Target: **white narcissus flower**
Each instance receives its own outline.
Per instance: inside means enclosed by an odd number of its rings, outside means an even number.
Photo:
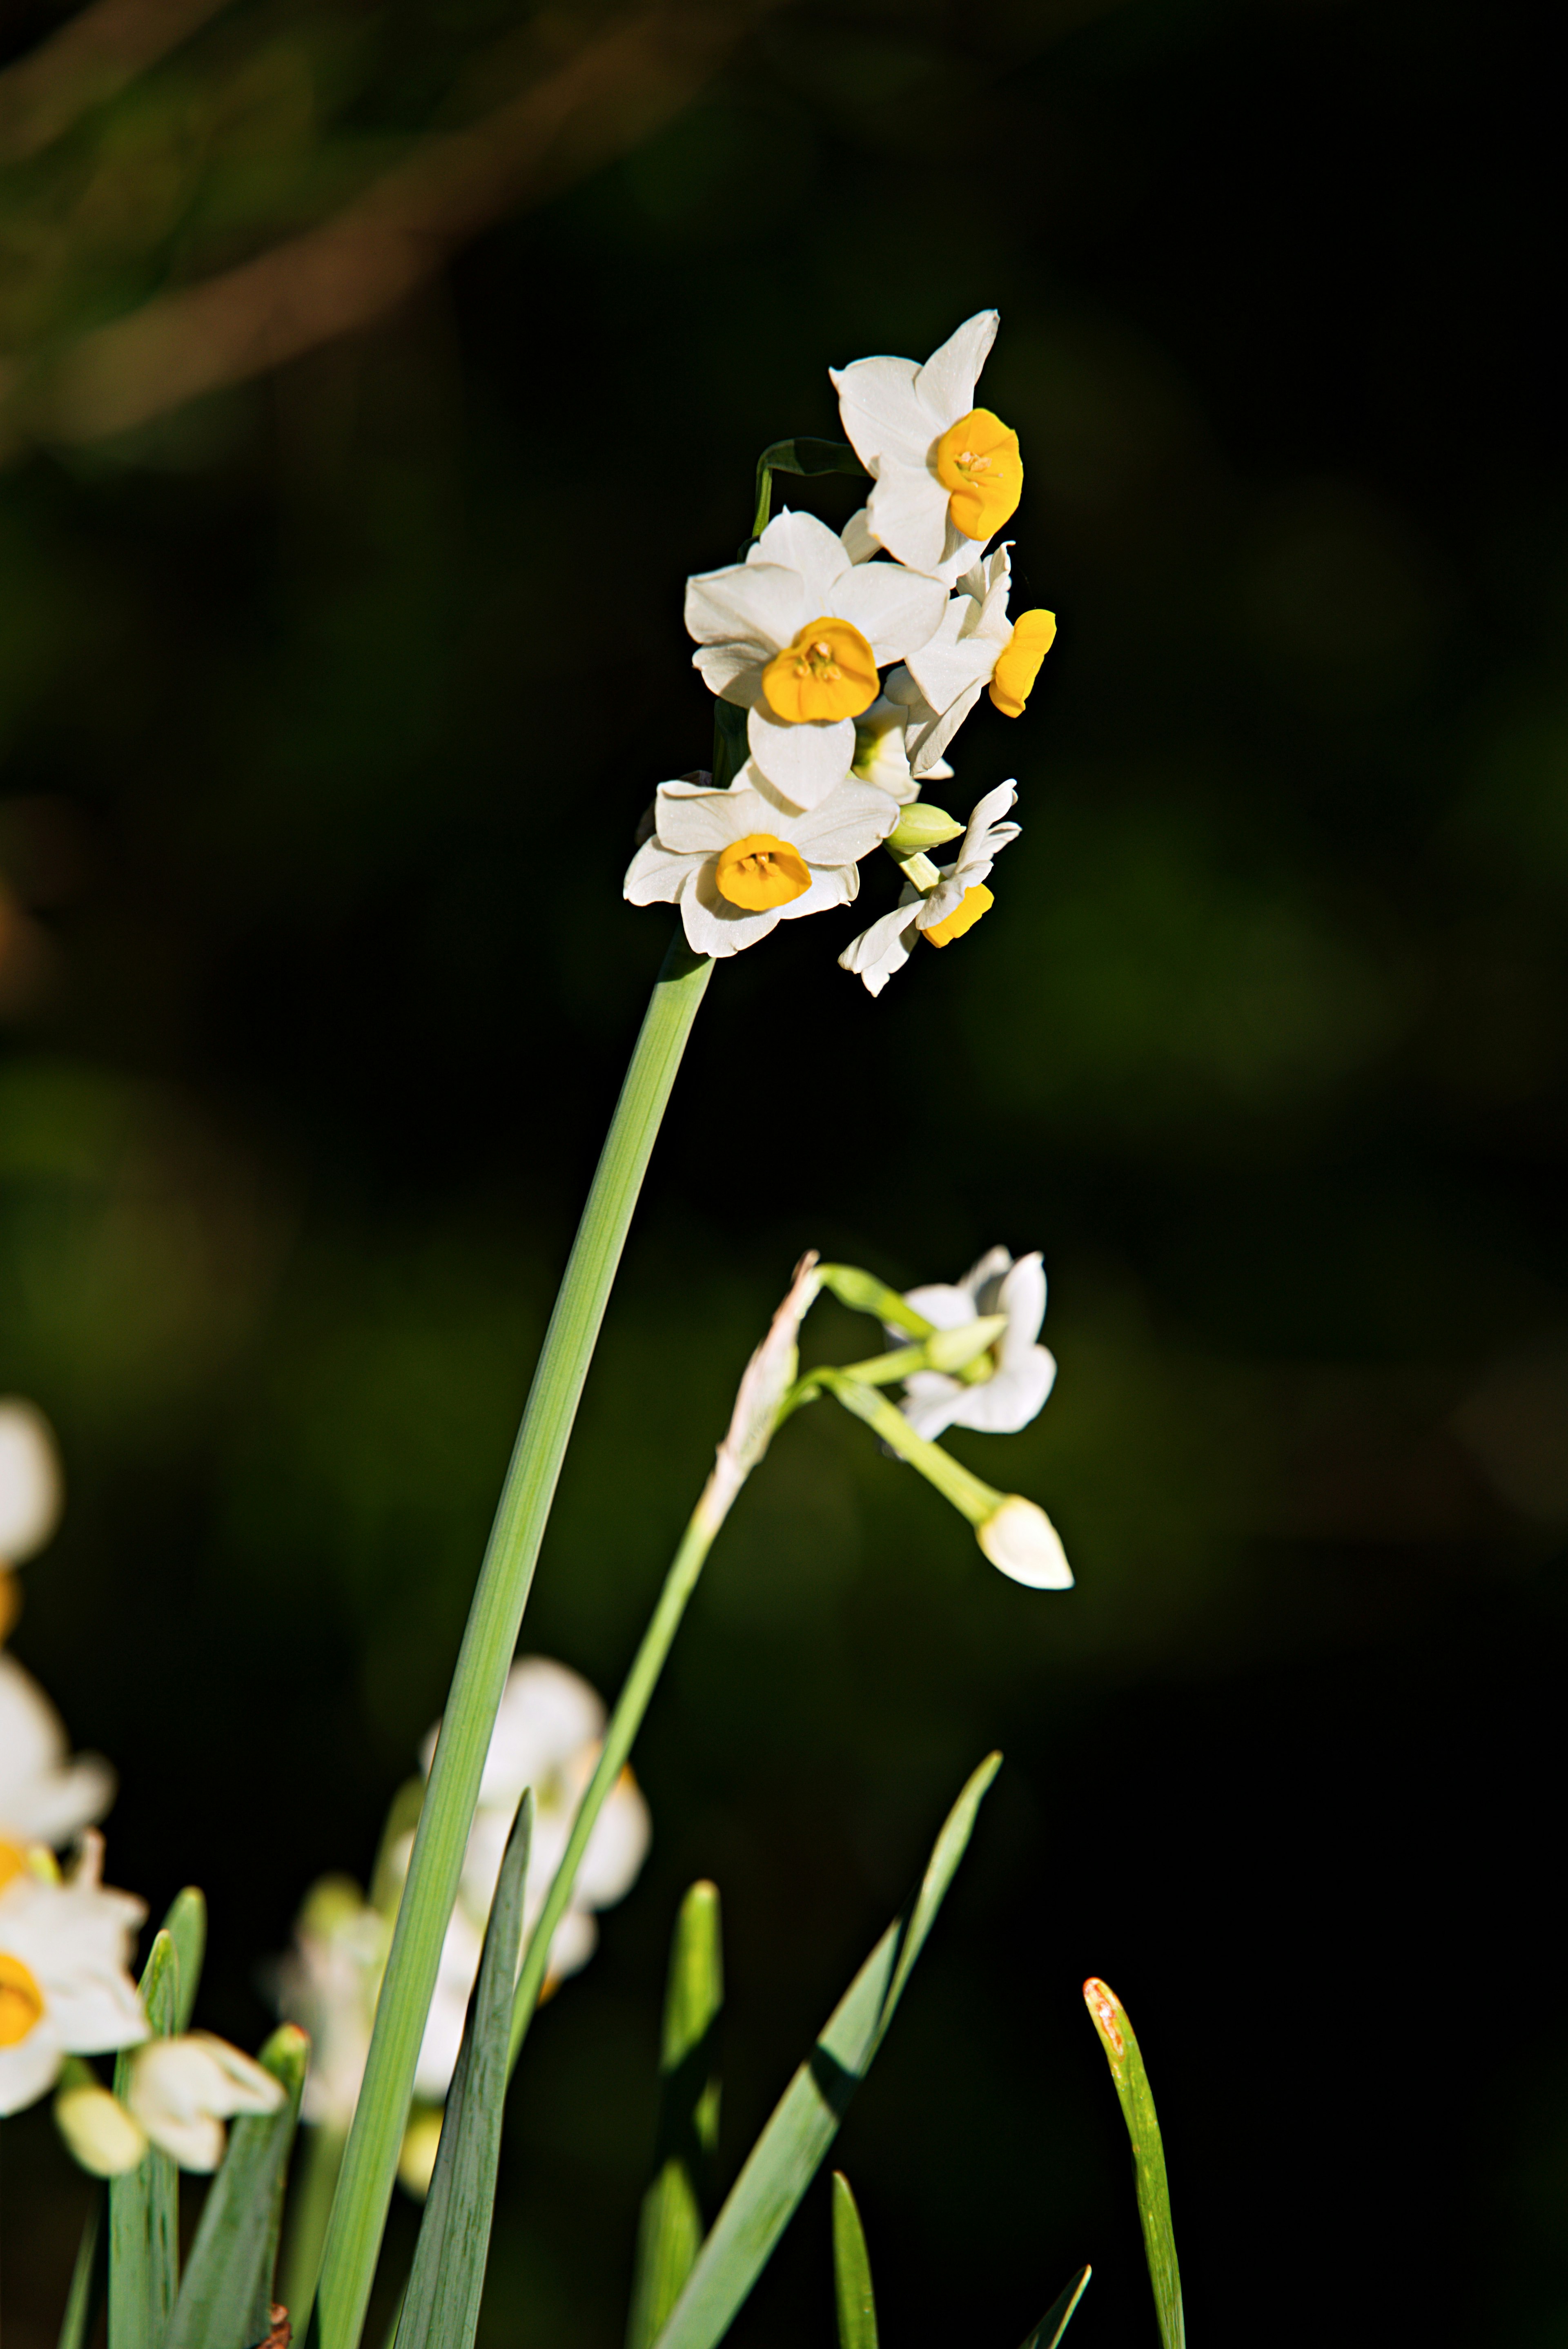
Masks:
[[[63,1484],[57,1450],[49,1423],[35,1405],[21,1397],[0,1398],[0,1568],[17,1564],[43,1547],[57,1527],[63,1504]]]
[[[779,923],[853,902],[859,888],[858,864],[897,823],[898,803],[887,793],[860,781],[846,781],[820,804],[806,812],[790,810],[769,792],[749,761],[727,791],[691,781],[665,781],[655,792],[655,835],[637,851],[625,876],[624,895],[634,904],[674,902],[680,909],[687,943],[695,953],[724,958],[761,940]]]
[[[959,854],[952,864],[935,868],[940,878],[924,895],[906,881],[897,906],[857,936],[838,958],[841,968],[860,977],[874,997],[904,965],[921,936],[935,947],[944,947],[965,934],[994,903],[993,894],[985,885],[996,854],[1019,833],[1018,824],[1002,820],[1017,797],[1010,781],[982,797],[970,816]]]
[[[217,2168],[225,2148],[225,2121],[241,2115],[266,2115],[280,2109],[286,2095],[282,2083],[258,2063],[213,2033],[199,2032],[150,2039],[132,2057],[125,2104],[150,2141],[188,2171],[209,2174]]]
[[[65,1845],[106,1811],[114,1798],[114,1775],[106,1762],[89,1755],[70,1760],[65,1730],[44,1692],[12,1656],[0,1652],[0,1848],[38,1844],[52,1847]]]
[[[13,1848],[0,1845],[0,2116],[12,2114],[35,2102],[53,2085],[67,2054],[90,2054],[133,2045],[146,2038],[148,2026],[135,1985],[127,1970],[134,1933],[146,1914],[143,1902],[100,1885],[101,1839],[88,1836],[74,1878],[61,1883],[34,1873]]]
[[[940,584],[890,563],[855,563],[842,540],[813,516],[786,509],[769,524],[742,562],[688,580],[685,623],[698,647],[694,662],[715,695],[747,709],[749,755],[765,781],[798,808],[815,809],[849,776],[855,755],[855,719],[879,698],[878,668],[902,659],[926,641],[941,623],[946,601]]]
[[[581,1800],[597,1761],[606,1717],[602,1702],[584,1679],[552,1660],[532,1657],[514,1663],[506,1686],[488,1755],[456,1908],[449,1930],[416,2076],[416,2095],[437,2101],[445,2096],[459,2052],[466,2008],[479,1971],[483,1934],[517,1805],[524,1790],[532,1787],[535,1813],[524,1895],[524,1938],[541,1914]],[[592,1955],[598,1938],[593,1912],[617,1902],[634,1883],[646,1853],[652,1830],[645,1801],[627,1768],[606,1799],[587,1845],[569,1907],[551,1942],[547,1987],[580,1969]],[[433,1756],[437,1730],[431,1730],[421,1756],[427,1770]]]
[[[924,781],[952,776],[952,767],[939,755],[926,761],[918,776],[912,770],[909,738],[928,717],[906,668],[893,669],[879,699],[856,721],[855,778],[886,792],[903,806],[919,798]],[[902,702],[893,697],[901,683],[909,699]]]
[[[902,707],[906,721],[906,748],[912,776],[918,781],[944,769],[944,752],[984,689],[1005,716],[1018,717],[1057,632],[1054,615],[1040,608],[1024,613],[1015,621],[1009,616],[1010,551],[1005,543],[965,573],[936,634],[888,678],[886,692],[894,707]]]
[[[377,2002],[391,1940],[391,1921],[365,1899],[357,1885],[343,1876],[320,1878],[308,1894],[296,1922],[294,1947],[281,1967],[279,2011],[308,2033],[312,2050],[300,2111],[304,2121],[341,2133],[351,2124],[363,2078]]]
[[[981,545],[1007,523],[1020,501],[1023,474],[1016,435],[990,411],[974,407],[976,380],[997,331],[998,314],[992,309],[969,319],[923,365],[900,357],[872,357],[829,374],[838,392],[844,432],[875,481],[863,515],[845,533],[851,545],[861,545],[866,532],[900,562],[950,585],[973,564]]]
[[[990,1249],[955,1285],[931,1285],[907,1292],[905,1301],[937,1330],[955,1330],[983,1317],[1006,1315],[1007,1326],[978,1361],[985,1375],[950,1376],[937,1371],[918,1371],[906,1380],[903,1411],[916,1433],[932,1442],[952,1424],[996,1433],[1017,1432],[1038,1413],[1050,1392],[1057,1373],[1054,1357],[1037,1340],[1046,1309],[1047,1282],[1038,1251],[1016,1261],[1006,1247]],[[891,1342],[906,1344],[907,1334],[889,1329]]]

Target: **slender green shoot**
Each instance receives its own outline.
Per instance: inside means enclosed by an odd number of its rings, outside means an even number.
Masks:
[[[878,2332],[869,2255],[859,2211],[848,2181],[842,2172],[833,2172],[831,2214],[835,2300],[840,2349],[878,2349]]]
[[[178,2289],[178,2169],[171,2158],[151,2146],[135,2168],[109,2181],[108,2335],[110,2349],[161,2349]],[[161,1929],[155,1938],[139,1986],[152,2034],[171,2035],[181,2008],[179,1956],[172,1934]],[[124,2103],[129,2090],[132,2051],[126,2050],[117,2058],[113,2091]]]
[[[654,2177],[644,2199],[627,2333],[627,2349],[650,2349],[694,2265],[703,2235],[703,2210],[717,2147],[719,2108],[717,2033],[723,1999],[719,1897],[713,1884],[700,1880],[687,1890],[676,1920],[667,1980],[660,2060],[661,2098]]]
[[[1153,2097],[1134,2031],[1120,2001],[1103,1981],[1092,1977],[1083,1984],[1085,2000],[1109,2063],[1131,2145],[1136,2191],[1148,2264],[1163,2349],[1185,2349],[1184,2313],[1162,2144]]]
[[[1023,2344],[1023,2349],[1057,2349],[1085,2292],[1091,2276],[1091,2269],[1087,2263],[1074,2274],[1051,2307]]]

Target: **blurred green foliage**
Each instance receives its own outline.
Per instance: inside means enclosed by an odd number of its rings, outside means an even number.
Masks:
[[[1022,598],[1058,611],[1062,632],[1026,719],[977,716],[959,744],[959,808],[1005,773],[1021,780],[995,913],[954,953],[922,958],[873,1006],[835,968],[830,923],[784,934],[717,974],[590,1384],[524,1640],[614,1686],[721,1431],[736,1377],[804,1245],[904,1283],[953,1276],[995,1240],[1043,1247],[1061,1371],[1047,1412],[1018,1439],[954,1448],[1052,1508],[1080,1576],[1062,1600],[1006,1585],[964,1526],[825,1406],[781,1437],[727,1531],[651,1720],[638,1765],[655,1810],[655,1857],[591,1967],[542,2016],[514,2096],[482,2342],[616,2341],[653,2140],[659,1979],[676,1900],[698,1874],[720,1885],[729,1990],[722,2164],[748,2141],[869,1931],[906,1885],[949,1785],[994,1742],[1009,1755],[958,1890],[843,2158],[878,2246],[882,2331],[1023,2336],[1046,2281],[1092,2259],[1096,2292],[1078,2321],[1143,2340],[1149,2318],[1116,2121],[1076,1985],[1104,1972],[1135,2007],[1160,2082],[1189,2298],[1212,2344],[1330,2246],[1371,2335],[1558,2337],[1567,2058],[1548,1868],[1562,1763],[1567,537],[1539,225],[1548,219],[1543,25],[1517,4],[801,5],[635,19],[643,44],[356,329],[189,400],[191,302],[540,104],[621,22],[585,8],[531,16],[515,1],[201,9],[66,120],[0,78],[0,1387],[34,1395],[59,1429],[71,1506],[15,1639],[84,1744],[122,1773],[110,1868],[159,1905],[189,1876],[213,1901],[207,2022],[255,2044],[266,2020],[258,1961],[326,1868],[365,1871],[384,1805],[438,1707],[552,1286],[666,927],[619,900],[633,828],[655,783],[706,757],[709,710],[679,624],[684,574],[728,559],[758,450],[834,428],[824,368],[879,348],[923,354],[994,300],[1005,322],[986,396],[1020,429]],[[50,2339],[82,2199],[38,2116],[5,2134],[7,2323]],[[788,2242],[736,2338],[760,2345],[831,2325],[825,2205]],[[1272,2087],[1298,2133],[1255,2158],[1258,2106],[1233,2011],[1269,2013]],[[1528,1987],[1532,2062],[1497,2029],[1495,1968]],[[1379,2117],[1395,2009],[1425,2065]],[[1312,2337],[1309,2298],[1268,2298],[1271,2333]],[[133,430],[98,430],[126,386],[150,408]],[[53,12],[22,12],[19,59],[58,30]],[[864,1333],[819,1308],[820,1359]],[[807,486],[836,522],[848,482]]]

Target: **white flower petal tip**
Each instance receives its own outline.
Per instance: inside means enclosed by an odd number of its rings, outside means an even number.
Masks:
[[[1073,1587],[1074,1578],[1057,1532],[1044,1510],[1022,1496],[1011,1495],[976,1528],[977,1542],[989,1561],[1011,1579],[1032,1588],[1066,1589]]]
[[[105,2178],[121,2176],[137,2166],[148,2150],[148,2140],[144,2130],[123,2104],[100,2084],[85,2084],[62,2089],[57,2096],[54,2108],[57,2126],[74,2160],[91,2175]]]
[[[0,1398],[0,1563],[13,1566],[37,1553],[52,1537],[63,1509],[64,1488],[57,1448],[48,1422],[32,1402],[19,1397]]]

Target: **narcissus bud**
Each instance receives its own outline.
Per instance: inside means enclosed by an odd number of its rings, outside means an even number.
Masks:
[[[964,823],[932,803],[917,801],[902,808],[899,822],[885,844],[894,855],[903,859],[940,845],[958,836],[965,829]]]
[[[107,2178],[122,2175],[136,2167],[148,2150],[148,2139],[142,2128],[122,2103],[93,2077],[86,2065],[77,2063],[69,2067],[53,2105],[57,2127],[75,2161],[91,2175]]]

